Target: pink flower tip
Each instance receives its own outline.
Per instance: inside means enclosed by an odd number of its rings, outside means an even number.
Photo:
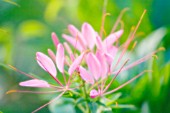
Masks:
[[[99,96],[99,94],[97,90],[94,89],[90,91],[90,97],[93,98],[97,98],[95,97]]]

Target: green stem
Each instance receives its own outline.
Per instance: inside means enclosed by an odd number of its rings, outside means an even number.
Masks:
[[[86,101],[86,103],[87,113],[91,113],[88,103],[88,101],[86,100],[88,100],[87,96],[88,98],[87,93],[85,85],[85,82],[83,81],[82,80],[83,84],[83,91],[84,97]]]

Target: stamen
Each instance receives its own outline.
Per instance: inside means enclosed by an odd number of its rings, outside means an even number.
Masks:
[[[13,93],[18,91],[16,90],[10,90],[5,93],[8,94]]]
[[[119,70],[115,76],[114,76],[110,82],[106,87],[103,92],[104,93],[110,86],[119,74],[122,70],[125,65],[126,65],[129,60],[128,58],[123,65]]]
[[[115,89],[104,94],[104,96],[112,93],[122,88],[128,84],[132,82],[138,78],[142,75],[147,72],[152,72],[152,70],[146,70],[142,72],[137,75],[128,81],[116,88]]]
[[[139,21],[138,21],[137,25],[132,33],[131,37],[126,41],[124,46],[125,46],[117,62],[113,68],[112,70],[114,70],[117,66],[123,57],[128,48],[130,44],[134,38],[136,32],[139,27],[139,25],[140,25],[143,18],[146,12],[146,11],[145,9],[141,16]],[[131,34],[131,33],[130,32],[130,34]]]
[[[46,92],[39,91],[35,91],[21,90],[10,90],[6,92],[6,94],[17,93],[26,93],[39,94],[44,94],[55,93],[63,91],[63,89],[61,90],[62,89],[55,91],[44,91]]]
[[[129,69],[147,60],[153,56],[155,56],[153,55],[160,51],[164,50],[164,48],[162,47],[158,49],[159,50],[154,51],[151,53],[147,55],[132,63],[123,68],[122,71],[128,70]],[[115,71],[111,74],[116,74],[118,71],[119,70]]]
[[[22,71],[11,65],[8,65],[9,67],[15,71],[27,76],[30,78],[34,79],[38,79],[35,77],[33,77],[33,76]]]
[[[118,102],[115,102],[116,106],[117,108],[118,106]]]
[[[100,37],[102,38],[104,28],[105,20],[105,19],[108,14],[106,13],[106,9],[108,1],[109,0],[104,0],[103,8],[102,17],[101,28],[100,33]]]
[[[124,23],[121,19],[120,24],[120,28],[123,29],[124,29]]]
[[[160,51],[165,51],[165,48],[163,47],[161,47],[157,50]]]
[[[16,6],[19,7],[21,6],[15,2],[14,2],[11,0],[3,0],[3,1]]]
[[[66,91],[63,92],[55,98],[50,101],[47,103],[38,108],[31,113],[34,113],[40,110],[48,105],[54,101],[60,98],[65,92]]]
[[[158,59],[158,56],[156,55],[151,56],[155,58]]]
[[[121,20],[121,19],[123,16],[125,12],[129,10],[128,8],[124,8],[121,12],[116,21],[111,31],[111,33],[115,33],[114,32],[116,29],[118,25]]]

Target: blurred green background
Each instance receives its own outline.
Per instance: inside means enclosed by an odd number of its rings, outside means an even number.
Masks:
[[[88,22],[93,26],[96,31],[100,31],[103,4],[103,0],[31,0],[0,0],[0,113],[29,113],[40,106],[44,103],[48,102],[50,97],[45,97],[40,95],[30,94],[21,94],[17,93],[5,95],[5,92],[11,89],[25,89],[18,86],[19,81],[29,80],[26,76],[22,75],[11,70],[5,64],[10,64],[27,73],[33,73],[43,77],[48,75],[40,69],[35,60],[35,52],[40,51],[46,53],[48,48],[55,50],[51,38],[51,32],[56,32],[58,35],[61,41],[63,41],[61,37],[62,33],[68,33],[67,28],[68,24],[72,24],[81,29],[82,22]],[[138,50],[146,50],[152,48],[151,45],[155,48],[163,46],[166,50],[158,54],[158,60],[153,59],[146,63],[145,69],[150,68],[154,70],[153,74],[142,77],[135,82],[119,91],[117,91],[123,93],[118,100],[118,103],[131,104],[135,106],[135,109],[128,108],[122,109],[115,109],[115,113],[170,113],[170,62],[170,10],[170,0],[108,0],[107,8],[107,12],[112,15],[106,17],[105,28],[107,35],[110,31],[122,9],[129,8],[129,11],[125,13],[122,19],[125,32],[120,40],[121,42],[125,41],[132,26],[136,25],[144,9],[147,9],[147,13],[144,18],[138,30],[138,36],[137,41],[140,42],[146,39],[149,34],[161,27],[164,27],[162,31],[158,32],[157,35],[152,36],[151,44],[145,40],[143,46]],[[47,106],[38,113],[46,113],[50,112],[56,113],[53,110],[49,110]],[[159,41],[155,42],[159,37],[158,34],[161,34]],[[134,70],[134,74],[136,70],[140,70],[140,67]],[[118,82],[122,83],[120,79]],[[37,89],[29,88],[35,90]]]

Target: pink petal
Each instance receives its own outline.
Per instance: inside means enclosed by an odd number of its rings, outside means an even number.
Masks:
[[[75,26],[71,25],[70,26],[69,24],[68,29],[71,35],[75,38],[77,37],[79,40],[80,43],[84,48],[86,44],[86,41],[80,32]]]
[[[70,47],[67,42],[65,42],[63,43],[66,50],[69,55],[73,53]]]
[[[73,62],[75,59],[74,54],[70,54],[70,60]]]
[[[22,82],[19,83],[20,86],[31,87],[38,87],[43,88],[50,87],[50,85],[48,84],[49,83],[43,80],[33,79],[31,80],[29,80]]]
[[[48,49],[48,53],[51,59],[55,62],[56,62],[56,57],[54,53],[51,49]]]
[[[78,34],[80,34],[80,31],[73,25],[68,25],[68,29],[70,33],[73,37],[77,37]]]
[[[101,51],[105,51],[104,48],[104,46],[102,42],[101,37],[97,36],[96,39],[96,43],[97,49],[99,49]]]
[[[118,52],[118,48],[115,46],[111,46],[107,48],[107,53],[109,54],[114,58],[117,52]]]
[[[87,82],[88,83],[94,84],[94,80],[92,76],[87,72],[87,70],[80,66],[79,69],[81,78]]]
[[[97,90],[94,89],[90,91],[90,96],[91,98],[95,98],[95,97],[99,96],[99,94]]]
[[[111,54],[106,53],[104,54],[106,59],[106,60],[109,65],[111,65],[113,62],[114,58],[115,57],[111,56]]]
[[[104,44],[108,46],[112,46],[114,42],[118,40],[121,36],[123,34],[123,30],[120,30],[116,32],[111,34],[104,40]]]
[[[56,68],[53,62],[49,57],[44,54],[40,52],[37,52],[36,54],[36,58],[38,63],[42,68],[53,76],[54,76],[55,78],[57,73]]]
[[[64,59],[65,61],[64,52],[64,48],[62,44],[58,44],[56,58],[56,63],[58,68],[61,73],[64,73]]]
[[[57,49],[58,43],[59,45],[59,40],[57,36],[53,31],[51,35],[51,36],[54,44]]]
[[[95,37],[96,39],[96,34],[94,30],[90,24],[86,23],[85,22],[82,26],[82,34],[85,39],[87,44],[90,49],[94,49],[93,48],[95,44],[95,39],[96,41]]]
[[[100,78],[101,74],[101,68],[102,70],[100,63],[97,58],[93,53],[89,53],[88,55],[87,53],[86,62],[90,71],[95,79],[98,80]]]
[[[83,52],[79,57],[75,59],[73,63],[71,65],[68,71],[68,72],[71,76],[72,74],[78,67],[82,61],[84,56],[86,53],[87,52]]]
[[[70,36],[64,34],[61,36],[75,48],[80,51],[83,51],[83,47],[81,45],[78,40]]]
[[[99,51],[97,51],[96,56],[97,57],[99,62],[100,62],[100,64],[102,67],[101,73],[101,77],[104,78],[107,76],[108,70],[109,69],[108,65],[106,61],[106,59],[104,55],[104,54]]]

